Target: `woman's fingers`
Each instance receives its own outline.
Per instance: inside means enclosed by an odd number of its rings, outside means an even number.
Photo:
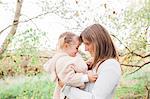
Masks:
[[[98,76],[99,75],[92,73],[90,70],[88,73],[88,77],[90,82],[95,82]]]

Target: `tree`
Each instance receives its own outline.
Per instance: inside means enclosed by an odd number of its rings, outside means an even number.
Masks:
[[[137,9],[131,6],[124,12],[125,17],[124,18],[124,28],[130,29],[129,34],[125,40],[124,41],[125,47],[124,51],[125,53],[123,55],[125,60],[122,64],[123,66],[136,67],[138,68],[133,72],[133,73],[139,70],[143,67],[149,64],[150,64],[149,57],[150,59],[150,54],[148,49],[148,45],[147,34],[149,33],[148,29],[150,28],[150,20],[149,16],[150,16],[149,12],[150,10],[150,6],[149,8],[150,1],[146,0],[145,0],[142,7],[140,7]],[[121,43],[123,43],[122,41]]]
[[[8,35],[5,40],[3,44],[1,49],[0,50],[0,56],[2,56],[2,55],[7,48],[12,39],[15,34],[16,33],[19,22],[19,19],[21,15],[21,10],[23,2],[23,0],[17,0],[16,4],[17,2],[16,7],[16,9],[14,18],[10,32],[9,31]]]

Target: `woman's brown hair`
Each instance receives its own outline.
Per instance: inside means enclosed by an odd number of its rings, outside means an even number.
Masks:
[[[99,61],[102,62],[106,60],[106,59],[113,58],[118,59],[117,51],[116,50],[111,38],[109,34],[105,28],[99,24],[94,24],[88,27],[81,33],[80,37],[85,39],[91,43],[93,44],[94,48],[94,61],[92,65],[92,68],[96,66],[96,65]]]

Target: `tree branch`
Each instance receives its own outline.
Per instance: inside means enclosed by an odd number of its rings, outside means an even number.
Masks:
[[[140,67],[134,71],[130,73],[129,74],[129,75],[134,73],[141,69],[143,67]]]
[[[13,25],[8,25],[8,26],[0,31],[0,34],[6,30]]]
[[[146,65],[149,64],[150,64],[150,61],[147,62],[141,65],[132,65],[126,64],[122,64],[120,65],[131,67],[137,67],[139,68],[134,71],[128,74],[132,74],[136,72]]]
[[[128,50],[130,54],[135,55],[139,57],[144,58],[150,57],[150,53],[149,52],[146,56],[145,54],[144,56],[134,52],[135,51],[131,51],[127,46],[126,47],[124,43],[123,45],[123,43],[120,39],[115,36],[116,35],[110,34],[115,38]]]
[[[121,64],[121,65],[129,67],[140,67],[138,68],[145,66],[145,65],[150,64],[150,61],[147,62],[141,65],[137,65],[125,64]]]
[[[14,17],[13,24],[10,26],[12,26],[10,31],[8,35],[4,41],[3,45],[2,46],[2,50],[0,54],[1,56],[7,48],[9,44],[11,41],[11,36],[12,38],[15,34],[17,30],[18,25],[20,17],[21,10],[23,2],[23,0],[17,0],[16,9],[15,16]],[[6,30],[9,26],[4,29]]]
[[[55,6],[55,10],[54,7],[49,8],[54,10],[47,12],[39,14],[38,15],[31,18],[27,18],[29,19],[22,21],[18,22],[20,21],[15,22],[15,24],[24,23],[29,21],[33,21],[31,20],[41,17],[50,13],[52,13],[58,9],[61,5],[60,5],[56,7]],[[8,26],[0,31],[0,34],[10,27],[13,25],[8,25]]]

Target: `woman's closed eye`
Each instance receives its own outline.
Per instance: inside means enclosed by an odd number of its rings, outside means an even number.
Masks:
[[[83,44],[88,45],[91,43],[86,42]]]

